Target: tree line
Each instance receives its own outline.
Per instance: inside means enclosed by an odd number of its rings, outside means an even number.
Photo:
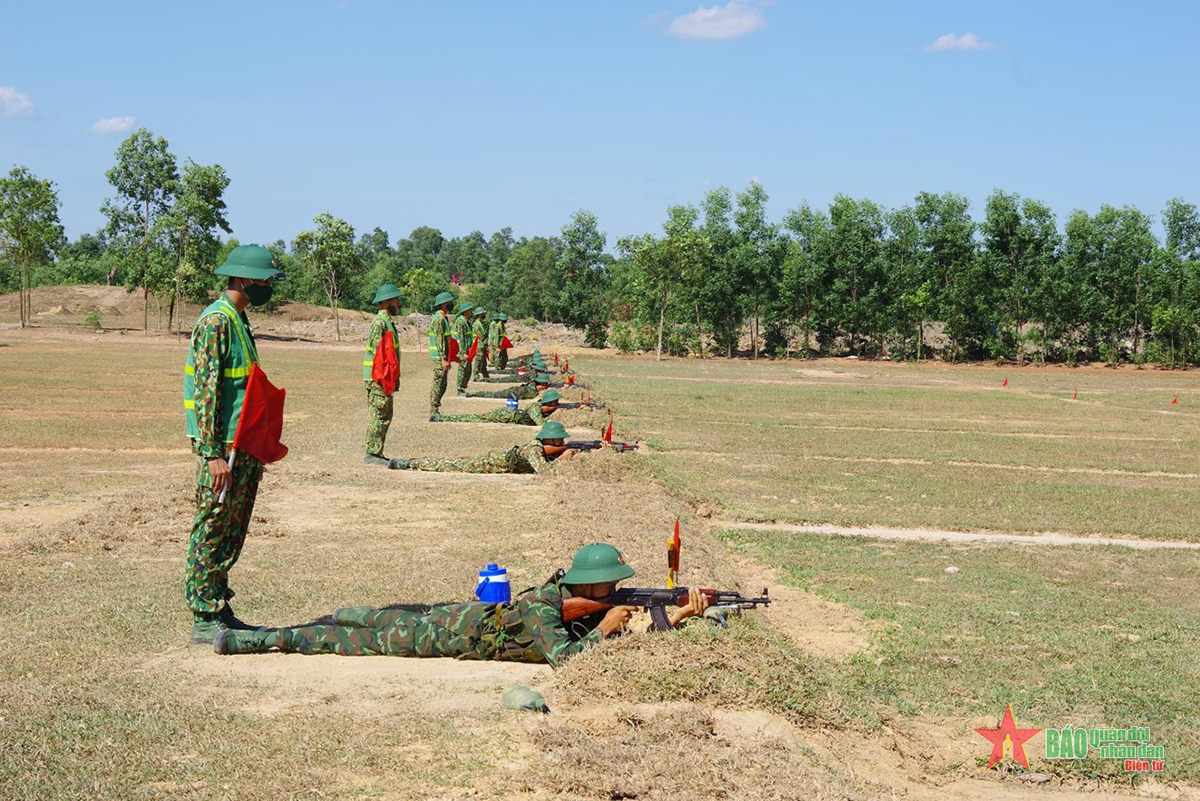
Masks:
[[[767,213],[768,194],[753,182],[736,194],[723,187],[709,191],[699,205],[670,205],[661,231],[609,240],[592,212],[577,210],[556,236],[515,237],[511,228],[450,238],[423,225],[394,242],[381,226],[357,235],[352,225],[326,211],[292,239],[269,243],[289,278],[276,289],[275,302],[300,301],[330,306],[340,338],[339,308],[367,309],[378,284],[400,284],[408,308],[426,313],[433,296],[450,285],[454,293],[515,317],[565,323],[584,332],[589,345],[691,356],[805,357],[824,354],[911,360],[931,358],[1059,361],[1153,361],[1172,367],[1200,363],[1200,216],[1195,205],[1174,198],[1163,209],[1161,241],[1149,215],[1129,205],[1071,212],[1061,227],[1048,205],[996,189],[976,220],[965,196],[922,192],[899,209],[839,194],[826,209],[803,203],[774,222]],[[0,182],[0,249],[9,268],[0,279],[8,290],[46,284],[117,283],[167,306],[169,326],[177,299],[202,303],[221,287],[210,271],[233,246],[223,197],[230,180],[220,166],[177,161],[165,140],[141,128],[122,143],[107,175],[114,194],[102,206],[107,225],[70,243],[63,238],[53,185],[18,167]]]

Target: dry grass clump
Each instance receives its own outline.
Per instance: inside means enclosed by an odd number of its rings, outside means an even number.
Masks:
[[[632,483],[644,484],[653,480],[650,467],[646,459],[636,452],[619,453],[610,449],[601,449],[593,451],[580,453],[568,461],[557,461],[550,475],[554,481],[569,482],[578,486],[585,482],[592,482],[601,484]]]
[[[555,700],[573,704],[694,702],[726,709],[760,709],[780,714],[802,724],[827,723],[833,719],[834,697],[808,656],[782,635],[743,617],[733,619],[728,630],[698,622],[676,632],[631,633],[608,641],[573,658],[554,676]]]
[[[786,730],[739,731],[703,708],[690,704],[675,704],[664,708],[610,707],[567,716],[566,720],[551,717],[532,731],[533,744],[541,751],[530,774],[534,789],[554,788],[555,793],[572,797],[617,799],[734,798],[739,799],[866,798],[863,788],[803,750]]]

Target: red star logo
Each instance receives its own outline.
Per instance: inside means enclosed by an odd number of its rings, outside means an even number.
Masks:
[[[1025,751],[1024,744],[1044,730],[1042,729],[1020,729],[1016,727],[1010,703],[1006,708],[1000,727],[993,729],[974,729],[977,733],[993,744],[989,762],[986,768],[990,769],[1004,758],[1006,741],[1010,746],[1012,757],[1028,770],[1029,764]]]

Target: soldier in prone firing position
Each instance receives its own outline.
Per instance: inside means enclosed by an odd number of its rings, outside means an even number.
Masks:
[[[483,391],[479,390],[468,390],[465,397],[510,398],[521,400],[529,400],[537,397],[538,393],[552,387],[551,378],[547,373],[537,373],[533,378],[515,386],[494,390]],[[431,415],[438,413],[431,410]]]
[[[558,409],[561,397],[556,390],[546,389],[540,397],[523,408],[510,408],[504,407],[482,414],[438,414],[429,416],[430,422],[461,422],[484,423],[488,422],[537,426],[543,425],[551,415]]]
[[[284,628],[272,631],[227,631],[214,641],[214,651],[222,655],[263,652],[272,649],[303,654],[380,655],[514,661],[548,664],[555,667],[591,646],[624,630],[637,606],[619,605],[573,620],[563,610],[573,597],[599,602],[612,597],[619,582],[636,574],[613,545],[594,543],[583,547],[575,554],[570,571],[556,573],[548,583],[525,591],[507,604],[471,602],[433,607],[422,613],[400,610],[379,610],[369,607],[354,607],[336,610],[333,624]],[[677,626],[689,618],[703,615],[711,600],[699,590],[690,590],[685,603],[667,616],[670,626]]]
[[[511,473],[541,473],[547,471],[554,461],[572,459],[577,451],[566,443],[567,431],[561,423],[552,420],[544,424],[531,442],[504,450],[493,450],[479,457],[460,459],[425,457],[413,459],[394,458],[389,465],[393,469],[408,469],[439,472],[454,472],[484,474]]]

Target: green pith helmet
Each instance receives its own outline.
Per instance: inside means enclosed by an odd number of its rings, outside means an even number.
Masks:
[[[593,584],[615,582],[632,577],[635,573],[634,569],[626,564],[618,549],[611,545],[603,543],[592,543],[579,549],[574,556],[571,569],[563,575],[561,582],[567,584]]]
[[[458,310],[458,314],[464,314],[469,311],[473,311],[475,307],[473,303],[464,300],[460,304]]]
[[[537,440],[556,439],[566,439],[567,432],[564,426],[558,421],[548,421],[541,427],[536,436]]]
[[[547,370],[547,366],[542,359],[536,359],[532,361],[532,366],[536,367],[543,372]]]
[[[445,304],[449,304],[454,302],[454,296],[449,292],[444,291],[438,294],[433,301],[433,308],[436,309]]]
[[[497,312],[498,313],[493,313],[492,317],[493,321],[506,321],[509,317],[505,314]]]
[[[402,297],[402,291],[394,284],[387,283],[379,287],[372,302],[374,304],[379,304],[391,299]]]
[[[555,389],[548,389],[542,393],[540,403],[544,405],[561,400],[561,396]]]
[[[280,278],[284,275],[278,268],[278,263],[274,254],[266,248],[258,245],[243,245],[233,249],[223,264],[215,270],[215,274],[230,277],[237,277],[258,280]]]
[[[486,309],[479,307],[475,307],[474,313],[476,317],[486,317]]]
[[[535,383],[549,384],[551,381],[551,377],[545,373],[539,372],[534,379]]]

